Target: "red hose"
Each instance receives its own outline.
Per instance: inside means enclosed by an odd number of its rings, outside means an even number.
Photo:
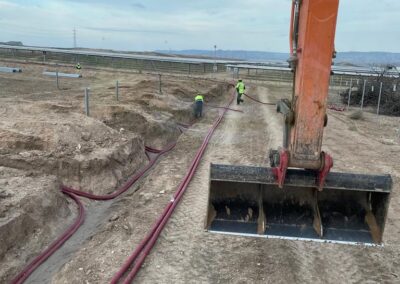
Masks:
[[[228,107],[218,106],[211,105],[207,104],[204,105],[212,108],[220,109],[224,109],[232,111],[244,113],[243,112],[242,110],[233,109]]]
[[[159,235],[182,197],[196,170],[204,153],[209,141],[228,109],[229,105],[233,102],[235,93],[233,91],[232,97],[226,108],[224,110],[216,120],[204,139],[202,144],[195,156],[184,178],[180,184],[171,201],[168,203],[163,212],[153,225],[151,230],[136,248],[134,252],[130,255],[123,265],[111,280],[112,284],[118,283],[122,278],[125,273],[129,270],[130,266],[134,263],[132,270],[128,274],[123,283],[130,283],[134,278],[140,269],[142,264],[154,245]]]
[[[157,154],[161,152],[162,150],[157,149],[149,147],[150,146],[145,146],[145,150],[146,152],[155,153]]]
[[[145,167],[135,174],[121,187],[116,191],[110,194],[106,195],[97,195],[63,186],[63,190],[74,194],[80,196],[88,198],[94,200],[110,200],[115,198],[125,192],[139,179],[155,164],[159,157],[166,153],[170,151],[175,147],[176,143],[172,143],[162,150],[157,150],[146,146],[146,151],[157,154],[157,156],[149,161],[149,162]]]
[[[75,201],[79,208],[79,212],[78,217],[72,225],[56,240],[44,251],[30,263],[12,280],[11,284],[23,283],[37,268],[66,242],[79,228],[84,223],[85,210],[77,195],[91,199],[98,200],[107,200],[115,198],[127,190],[154,165],[160,156],[170,151],[175,147],[176,143],[168,145],[164,150],[159,150],[146,146],[145,149],[147,152],[157,154],[156,158],[150,159],[149,164],[129,179],[121,188],[109,195],[96,195],[70,188],[66,186],[61,187],[62,192],[67,195]],[[129,274],[127,279],[133,279],[139,269],[142,262],[151,249],[169,218],[182,196],[195,172],[197,167],[209,141],[216,128],[229,108],[227,107],[233,102],[234,96],[233,97],[222,113],[214,123],[212,128],[209,131],[202,145],[198,151],[194,160],[193,160],[189,171],[182,182],[170,203],[166,207],[163,214],[156,223],[157,227],[153,230],[151,236],[142,241],[141,247],[145,247],[145,253],[140,259],[140,264],[137,268],[138,261],[135,265],[136,269]],[[132,262],[131,261],[123,273],[127,270]],[[132,272],[134,272],[132,277]]]
[[[134,278],[140,269],[146,257],[149,253],[157,240],[160,234],[173,212],[184,193],[192,178],[197,168],[202,156],[211,137],[215,129],[219,125],[220,119],[217,124],[213,126],[212,132],[208,135],[204,141],[206,145],[202,147],[197,154],[195,160],[193,161],[189,171],[183,182],[179,188],[172,201],[168,205],[166,209],[167,212],[163,215],[159,219],[157,223],[159,223],[155,231],[151,236],[144,248],[142,249],[140,257],[136,262],[126,278],[123,283],[125,284],[130,283]]]
[[[328,105],[327,107],[328,109],[341,112],[345,110],[345,108],[343,107],[341,107],[333,105]]]
[[[62,189],[62,192],[67,195],[74,200],[77,205],[79,209],[78,217],[72,225],[57,239],[44,251],[27,265],[11,282],[13,284],[18,284],[22,283],[45,261],[69,239],[78,229],[82,225],[84,221],[85,215],[85,210],[81,202],[76,195],[73,194]]]
[[[189,124],[181,123],[177,123],[178,126],[181,126],[185,128],[190,128],[196,121],[194,118]]]
[[[266,102],[258,101],[260,100],[256,99],[255,98],[250,96],[246,94],[244,94],[244,95],[252,100],[261,104],[268,105],[277,105],[274,103]]]
[[[170,151],[175,147],[176,143],[168,145],[164,150],[159,150],[146,146],[145,149],[148,152],[158,154],[155,158],[151,159],[147,165],[132,177],[119,189],[112,194],[100,196],[77,190],[64,186],[61,187],[61,191],[75,201],[79,208],[79,212],[78,217],[75,221],[66,231],[38,256],[27,265],[11,282],[13,284],[19,284],[24,282],[38,267],[56,251],[74,234],[83,223],[84,221],[85,210],[82,203],[77,196],[88,197],[86,198],[97,200],[106,200],[113,199],[127,190],[141,177],[149,170],[162,155]]]

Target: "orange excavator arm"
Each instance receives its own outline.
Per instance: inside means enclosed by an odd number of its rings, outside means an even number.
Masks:
[[[280,167],[275,168],[278,179],[278,183],[282,187],[285,179],[286,169],[290,167],[316,170],[320,172],[320,177],[318,187],[322,188],[325,178],[333,164],[332,159],[328,154],[321,151],[324,127],[327,122],[326,109],[332,60],[334,52],[334,42],[339,0],[293,0],[290,39],[291,54],[290,61],[294,74],[294,85],[292,101],[284,100],[278,104],[278,110],[285,115],[285,124],[284,147],[279,153]],[[278,153],[272,151],[273,155]]]
[[[294,74],[293,90],[291,99],[283,99],[277,105],[277,110],[283,114],[285,127],[282,148],[270,151],[271,167],[212,164],[210,168],[210,187],[208,208],[205,229],[211,232],[273,238],[284,238],[334,242],[350,244],[382,244],[392,185],[391,175],[332,172],[333,160],[327,153],[321,150],[324,128],[327,123],[326,111],[332,60],[334,52],[334,40],[339,0],[293,0],[292,17],[290,28],[290,45],[291,55],[289,60]]]

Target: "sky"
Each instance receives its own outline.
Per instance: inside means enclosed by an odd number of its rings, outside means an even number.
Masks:
[[[26,45],[60,47],[73,47],[73,30],[76,29],[77,47],[138,51],[198,49],[212,50],[215,44],[218,49],[231,50],[248,50],[288,52],[289,47],[288,36],[291,0],[134,0],[30,0],[0,0],[0,41],[21,41]],[[400,52],[400,0],[340,0],[335,46],[338,51],[377,51]]]

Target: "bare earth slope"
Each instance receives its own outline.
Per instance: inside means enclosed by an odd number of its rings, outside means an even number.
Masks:
[[[393,283],[400,281],[400,243],[399,239],[400,227],[398,215],[400,211],[398,158],[399,144],[387,145],[380,143],[377,137],[386,135],[382,127],[376,127],[372,133],[362,132],[362,128],[374,127],[377,122],[372,120],[357,131],[347,129],[352,122],[342,113],[330,112],[330,120],[325,139],[326,148],[335,158],[335,170],[347,170],[355,172],[376,173],[391,173],[394,178],[394,187],[385,236],[385,247],[368,247],[281,240],[245,238],[210,234],[203,231],[203,222],[206,210],[209,168],[209,162],[229,163],[253,165],[266,165],[266,155],[268,147],[276,142],[276,137],[281,137],[280,127],[276,127],[280,120],[273,107],[261,106],[247,100],[242,108],[245,113],[229,113],[213,139],[204,159],[182,202],[173,216],[137,279],[139,283],[323,283],[346,283],[350,282]],[[275,86],[261,87],[251,90],[252,94],[265,101],[273,101],[280,97],[284,90]]]
[[[33,225],[24,232],[21,228],[23,224],[6,230],[21,237],[14,244],[2,230],[0,250],[0,282],[6,282],[66,227],[75,216],[76,208],[57,190],[60,184],[65,183],[100,194],[111,192],[133,172],[146,163],[144,144],[160,148],[177,139],[177,147],[161,159],[145,178],[118,199],[105,203],[84,200],[88,212],[86,223],[64,247],[28,279],[27,283],[107,283],[148,231],[175,191],[208,130],[218,113],[216,109],[206,108],[205,116],[182,134],[177,124],[190,122],[192,96],[200,89],[206,93],[206,102],[213,104],[225,103],[229,96],[225,85],[197,78],[186,79],[175,77],[165,79],[163,95],[158,94],[157,76],[86,70],[82,81],[62,80],[62,90],[55,90],[54,81],[39,75],[42,67],[26,66],[26,71],[20,74],[0,76],[1,97],[0,119],[0,225],[5,226],[20,214]],[[369,247],[271,239],[237,237],[205,232],[203,228],[206,214],[210,163],[253,165],[268,166],[267,157],[268,149],[280,146],[282,137],[282,119],[273,106],[260,105],[244,97],[245,104],[231,107],[241,109],[243,113],[229,111],[213,136],[201,163],[181,202],[172,216],[136,279],[138,283],[400,283],[400,201],[399,190],[400,172],[399,159],[400,143],[397,130],[400,122],[399,118],[381,117],[379,121],[374,115],[366,112],[363,120],[352,121],[346,112],[328,111],[329,120],[324,139],[324,149],[334,156],[334,170],[367,173],[390,173],[395,180],[384,239],[385,247]],[[262,101],[274,102],[290,93],[290,85],[249,83],[248,93]],[[92,115],[88,118],[82,112],[82,88],[89,85],[92,93]],[[116,79],[120,80],[120,101],[116,101],[113,87]]]

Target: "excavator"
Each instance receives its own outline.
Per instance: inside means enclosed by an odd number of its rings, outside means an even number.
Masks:
[[[210,232],[237,235],[352,244],[381,245],[383,241],[383,233],[386,220],[392,186],[392,179],[390,175],[373,175],[331,171],[333,160],[329,154],[322,150],[323,131],[328,122],[326,111],[332,61],[335,56],[334,41],[339,4],[339,0],[292,0],[290,33],[290,57],[288,61],[294,73],[292,99],[282,99],[277,104],[277,111],[283,115],[284,126],[282,147],[269,151],[270,167],[211,164],[207,217],[205,221],[205,229]]]

